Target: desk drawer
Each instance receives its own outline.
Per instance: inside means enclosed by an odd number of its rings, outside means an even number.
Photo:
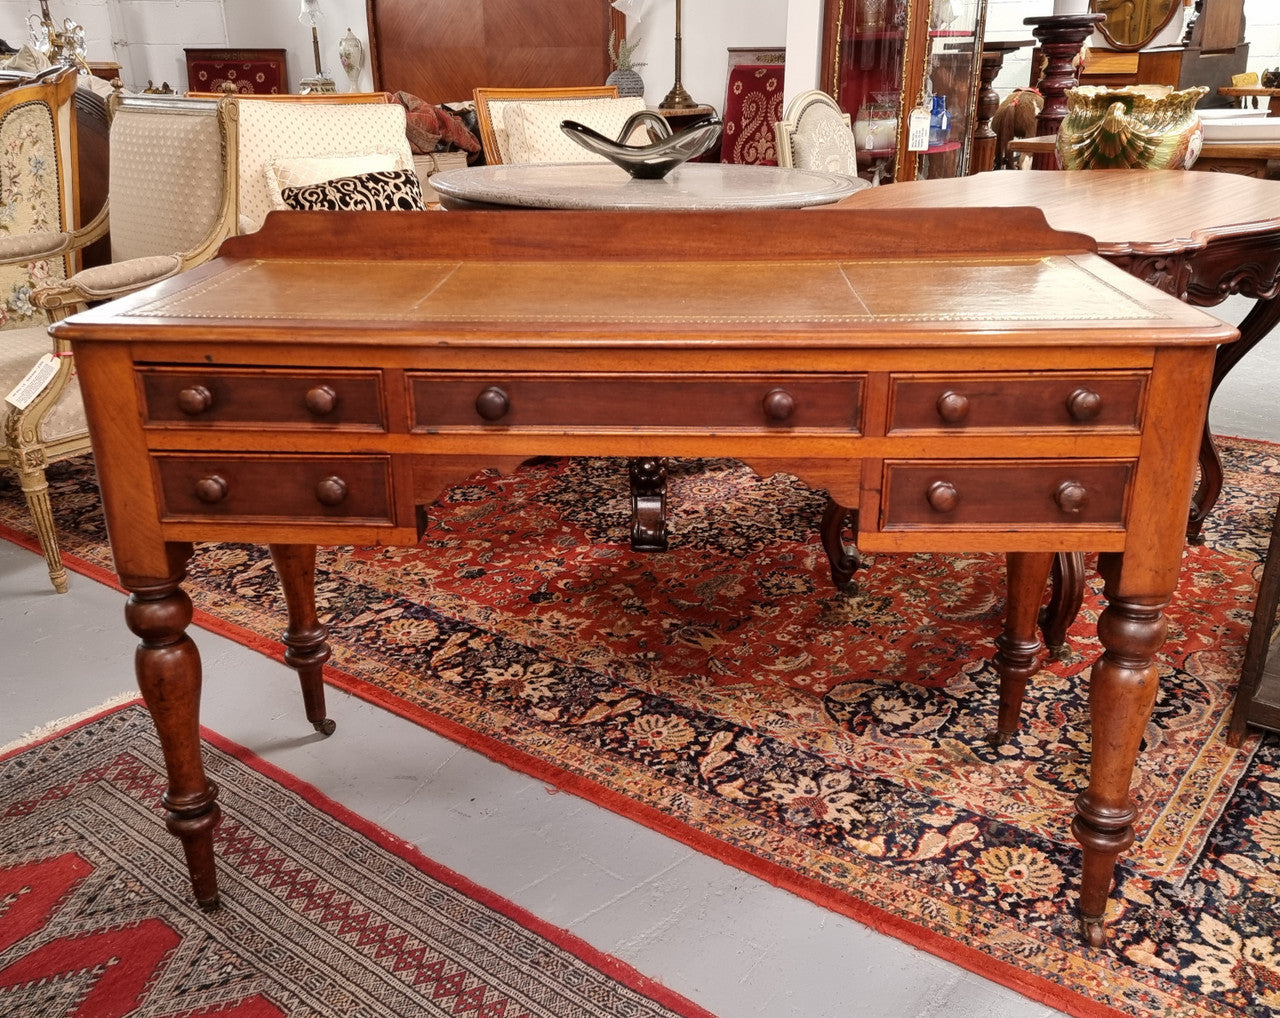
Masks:
[[[1137,434],[1140,426],[1147,375],[1143,371],[1095,375],[1052,374],[1032,377],[1005,374],[945,375],[896,375],[891,379],[889,433],[917,431],[1032,430],[1110,430]]]
[[[380,371],[316,371],[220,368],[212,370],[156,367],[139,370],[148,423],[185,424],[202,427],[222,425],[247,426],[262,424],[386,431]]]
[[[279,520],[390,523],[392,519],[391,477],[390,458],[382,456],[318,456],[242,455],[208,456],[182,454],[156,456],[155,461],[162,498],[162,519],[192,519]]]
[[[688,429],[719,432],[747,429],[809,430],[856,434],[859,430],[864,379],[860,376],[832,375],[779,376],[713,375],[680,378],[660,375],[479,375],[474,374],[410,373],[411,427],[416,431],[488,428],[617,428],[629,431]]]
[[[1124,525],[1128,488],[1134,464],[1129,461],[992,461],[886,462],[884,466],[884,493],[881,525],[883,530],[949,527],[962,528],[1096,526],[1113,528]]]

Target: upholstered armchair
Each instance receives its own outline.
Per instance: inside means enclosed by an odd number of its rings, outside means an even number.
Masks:
[[[819,90],[809,90],[795,97],[789,105],[784,118],[774,124],[779,166],[839,173],[856,178],[858,173],[856,145],[848,113],[844,112],[829,95]]]
[[[77,74],[68,71],[7,89],[0,95],[0,396],[4,396],[4,440],[0,448],[0,464],[16,470],[56,590],[66,591],[66,576],[57,547],[45,478],[46,463],[88,451],[89,444],[83,410],[69,359],[57,357],[47,332],[50,318],[31,298],[40,286],[63,279],[76,264],[73,251],[63,239],[74,225],[75,183],[72,171],[75,140],[74,96]]]
[[[300,96],[237,96],[221,99],[235,137],[234,223],[237,234],[257,232],[270,211],[288,208],[282,192],[288,187],[303,187],[371,172],[414,171],[413,153],[406,134],[406,109],[383,93],[320,94]]]
[[[114,299],[180,272],[211,257],[230,230],[232,140],[216,101],[141,96],[112,99],[107,204],[93,221],[76,231],[65,213],[44,212],[37,221],[30,212],[32,184],[11,184],[19,170],[41,164],[47,174],[53,160],[22,155],[22,146],[35,145],[30,126],[22,127],[17,148],[0,119],[6,205],[17,204],[31,222],[0,241],[0,272],[27,271],[29,279],[7,285],[9,310],[30,307],[23,329],[0,331],[4,391],[9,391],[38,361],[46,362],[45,376],[32,376],[21,406],[8,405],[3,459],[16,468],[56,590],[66,591],[66,573],[61,561],[45,475],[49,462],[89,451],[90,446],[69,348],[49,338],[47,325],[91,303]],[[78,251],[110,231],[111,263],[68,274]],[[50,179],[71,180],[65,159]],[[0,95],[5,106],[24,88]]]
[[[603,161],[603,157],[590,153],[560,131],[559,124],[566,119],[576,120],[614,139],[631,115],[646,108],[641,97],[619,98],[616,86],[611,85],[555,88],[476,88],[473,93],[479,130],[486,163],[490,165],[596,161]]]

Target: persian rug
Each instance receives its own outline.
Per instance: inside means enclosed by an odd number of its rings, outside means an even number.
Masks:
[[[233,743],[205,729],[206,767],[223,792],[225,815],[215,834],[223,905],[208,912],[194,906],[181,853],[158,819],[158,801],[166,783],[162,757],[148,712],[136,702],[110,709],[0,756],[0,1013],[16,1016],[161,1016],[247,1018],[326,1018],[434,1016],[481,1018],[677,1018],[710,1018],[705,1011],[420,855],[412,848]]]
[[[1092,632],[1103,603],[1095,577],[1064,654],[1048,662],[1030,683],[1019,736],[995,750],[984,739],[996,719],[997,679],[987,660],[1003,614],[1003,561],[999,555],[876,555],[852,596],[833,589],[817,533],[825,496],[782,474],[763,480],[733,461],[675,461],[668,484],[672,547],[662,555],[631,552],[625,463],[605,460],[536,460],[511,475],[479,474],[440,496],[416,549],[323,549],[318,594],[334,645],[329,681],[510,765],[651,826],[724,861],[1075,1015],[1280,1016],[1280,739],[1252,733],[1239,751],[1226,746],[1224,734],[1280,482],[1280,446],[1225,439],[1226,486],[1200,546],[1189,546],[1160,661],[1161,690],[1134,782],[1139,835],[1117,873],[1105,950],[1084,947],[1073,919],[1080,856],[1068,825],[1088,768],[1087,671],[1100,649]],[[284,609],[265,549],[219,544],[198,548],[188,583],[201,623],[275,655]],[[109,581],[110,560],[90,469],[82,460],[53,473],[59,530],[78,568]],[[25,527],[17,486],[0,490],[0,526]]]

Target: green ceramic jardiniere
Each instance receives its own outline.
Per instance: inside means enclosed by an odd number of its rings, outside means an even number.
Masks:
[[[1066,91],[1067,108],[1057,139],[1058,160],[1064,169],[1112,168],[1189,169],[1198,158],[1203,142],[1201,120],[1194,106],[1209,90],[1202,85],[1178,91],[1167,86],[1143,85],[1118,88],[1084,86]]]

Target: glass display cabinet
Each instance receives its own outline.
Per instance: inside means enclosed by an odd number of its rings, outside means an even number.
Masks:
[[[968,172],[982,52],[987,0],[824,0],[821,85],[852,118],[862,172],[877,182],[960,176]]]

